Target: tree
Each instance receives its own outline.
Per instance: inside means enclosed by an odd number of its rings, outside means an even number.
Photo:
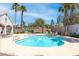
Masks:
[[[15,13],[15,28],[14,33],[16,29],[16,20],[17,12],[19,8],[19,4],[17,3],[13,3],[12,8],[13,11],[14,9]]]
[[[58,17],[57,17],[56,28],[58,28],[56,29],[59,32],[61,29],[60,28],[61,27],[62,19],[61,19],[61,15],[58,15]],[[58,30],[57,29],[58,29]]]
[[[70,4],[68,3],[67,3],[60,4],[63,6],[59,7],[58,11],[61,12],[65,13],[64,14],[63,25],[64,23],[65,29],[65,34],[68,34],[68,26],[70,22],[70,20],[67,13],[68,13],[68,10],[72,10],[72,8],[70,8]]]
[[[79,3],[76,3],[76,7],[78,8],[78,14],[79,12]]]
[[[43,34],[43,30],[44,24],[45,24],[43,19],[42,18],[38,18],[35,22],[35,23],[38,27],[42,27],[42,32]]]
[[[55,23],[59,25],[62,21],[60,14],[57,18],[57,23]]]
[[[21,21],[20,25],[23,29],[23,16],[24,12],[27,12],[27,10],[25,6],[23,5],[21,6],[19,7],[21,8],[19,8],[21,12]]]
[[[72,24],[74,20],[73,19],[74,14],[73,16],[73,14],[75,7],[74,3],[70,3],[69,6],[70,4],[70,15],[69,20],[71,24]]]
[[[32,30],[33,29],[37,27],[35,23],[32,23],[28,24],[28,28],[29,26]]]
[[[75,24],[79,24],[79,14],[74,14],[73,17],[72,25]]]
[[[45,28],[48,28],[49,30],[50,26],[49,24],[45,24],[45,26],[44,24]]]
[[[69,4],[68,3],[65,3],[61,4],[61,5],[58,10],[59,12],[63,12],[64,14],[64,19],[65,19],[67,15],[67,11],[71,8],[69,8]]]
[[[54,20],[52,18],[51,22],[51,26],[54,26]]]
[[[60,8],[59,6],[58,12],[60,12],[64,13],[64,17],[63,22],[67,20],[68,13],[67,15],[67,13],[70,8],[68,7],[70,7],[68,3],[64,3],[60,5],[62,6]],[[66,26],[66,25],[65,24],[65,26]]]
[[[50,26],[51,24],[51,32],[55,31],[54,30],[54,22],[52,18],[51,22]]]

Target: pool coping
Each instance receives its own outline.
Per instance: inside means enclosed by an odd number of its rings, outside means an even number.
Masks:
[[[13,42],[13,35],[12,37],[3,39],[0,41],[2,41],[1,45],[2,43],[1,48],[2,46],[1,51],[1,52],[9,54],[13,54],[19,56],[31,56],[38,55],[51,56],[69,56],[78,55],[79,53],[79,49],[78,51],[79,47],[79,43],[70,43],[65,41],[65,44],[61,46],[55,47],[49,47],[51,48],[47,47],[42,48],[38,47],[29,47],[21,46],[16,44],[14,40]],[[20,36],[22,36],[21,34]],[[27,36],[28,36],[28,35],[27,34]],[[29,53],[26,53],[27,52]]]

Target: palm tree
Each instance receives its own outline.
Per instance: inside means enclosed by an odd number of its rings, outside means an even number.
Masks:
[[[60,28],[62,21],[61,16],[60,14],[57,18],[57,20],[56,25],[57,23],[56,27],[59,28]]]
[[[67,16],[68,14],[67,13],[70,8],[69,9],[69,4],[68,3],[65,3],[61,4],[61,7],[59,7],[58,12],[60,12],[64,13],[64,20],[62,21],[66,21],[67,20]]]
[[[15,13],[15,28],[14,33],[16,29],[16,20],[17,12],[19,8],[19,4],[17,3],[13,3],[12,8],[13,11],[14,9]]]
[[[78,8],[78,14],[79,12],[79,3],[76,3],[76,7]]]
[[[20,25],[22,28],[23,30],[23,16],[24,12],[28,11],[27,10],[25,6],[23,4],[21,7],[20,5],[21,17],[21,21]]]
[[[70,4],[70,19],[69,19],[71,24],[72,24],[74,20],[73,19],[73,14],[75,7],[74,3],[70,3],[69,6]]]
[[[73,12],[75,8],[75,7],[74,3],[70,3],[69,6],[70,4],[70,16],[72,17],[73,16]]]
[[[68,27],[67,29],[69,21],[67,14],[68,15],[67,13],[70,8],[70,5],[67,3],[63,3],[65,4],[60,4],[63,6],[59,7],[59,10],[57,11],[65,13],[64,14],[64,18],[63,22],[65,27],[65,34],[69,33],[68,32]],[[66,23],[65,24],[65,22],[66,22]]]
[[[70,17],[71,24],[79,24],[79,3],[75,3],[77,4],[71,4],[72,9],[71,7],[72,10],[73,8],[73,11],[71,13],[71,19]],[[76,8],[77,13],[73,13]]]
[[[59,7],[58,11],[61,12],[65,13],[64,14],[64,20],[66,18],[68,9],[69,9],[69,4],[68,3],[65,3],[61,4],[61,7]]]

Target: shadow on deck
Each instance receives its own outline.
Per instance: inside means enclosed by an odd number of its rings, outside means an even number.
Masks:
[[[16,56],[14,55],[7,54],[5,53],[1,53],[0,51],[0,56]]]
[[[79,43],[79,39],[72,39],[74,38],[69,39],[71,38],[67,39],[69,38],[65,39],[65,41],[72,43]]]

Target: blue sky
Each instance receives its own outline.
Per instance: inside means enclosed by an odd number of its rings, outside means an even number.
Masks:
[[[25,5],[27,9],[27,12],[25,12],[23,18],[24,16],[24,20],[26,23],[26,25],[30,23],[32,23],[38,18],[43,18],[45,22],[45,23],[50,24],[50,21],[53,19],[56,24],[56,19],[57,19],[59,12],[58,14],[58,9],[60,5],[59,4],[51,3],[44,3],[46,4],[42,3],[43,4],[39,3],[29,3],[25,4],[27,3],[22,4],[24,3],[20,4],[21,5]],[[6,11],[12,20],[14,21],[15,12],[12,10],[11,9],[12,4],[6,3],[8,4],[0,4],[0,10],[2,10]],[[21,12],[18,12],[17,15],[17,24],[20,24],[21,17],[19,16],[21,16]]]

